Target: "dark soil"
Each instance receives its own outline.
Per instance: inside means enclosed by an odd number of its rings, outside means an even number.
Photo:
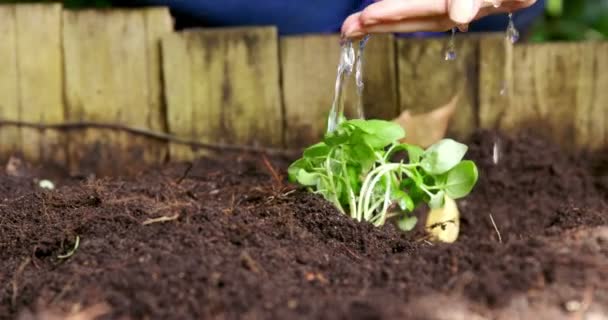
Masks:
[[[0,175],[0,319],[67,319],[70,313],[87,320],[105,314],[99,319],[449,319],[483,317],[520,318],[512,312],[529,319],[557,318],[567,315],[566,306],[573,312],[589,312],[608,305],[608,198],[606,158],[583,155],[572,156],[536,137],[524,133],[516,139],[500,138],[502,151],[498,166],[492,163],[492,147],[497,135],[491,132],[479,132],[471,139],[469,157],[480,166],[480,180],[472,195],[458,203],[462,214],[461,235],[454,245],[425,242],[422,229],[406,235],[391,225],[379,228],[355,222],[342,215],[324,200],[276,180],[271,171],[283,172],[289,161],[272,159],[270,167],[259,157],[204,159],[192,164],[177,164],[145,172],[133,177],[96,179],[78,182],[57,179],[60,189],[45,192],[34,184],[32,174]],[[58,259],[73,247],[77,235],[81,244],[70,258]],[[163,216],[174,220],[145,224],[146,220]]]

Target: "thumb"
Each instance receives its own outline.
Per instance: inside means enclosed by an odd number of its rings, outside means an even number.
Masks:
[[[475,17],[478,13],[481,7],[483,0],[451,0],[449,4],[449,16],[451,20],[458,24],[467,24],[471,22]]]

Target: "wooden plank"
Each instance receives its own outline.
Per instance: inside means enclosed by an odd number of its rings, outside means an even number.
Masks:
[[[398,116],[399,110],[397,73],[396,68],[397,64],[395,54],[395,40],[393,35],[373,35],[368,41],[364,54],[364,87],[362,99],[366,118],[371,119],[376,119],[391,120]]]
[[[170,13],[167,8],[149,8],[144,11],[146,38],[146,45],[147,57],[146,55],[148,86],[148,112],[146,121],[147,127],[155,131],[168,132],[166,114],[166,109],[164,97],[162,67],[161,44],[160,39],[164,36],[173,32],[173,21]],[[169,152],[167,143],[160,143],[156,142],[155,147],[146,153],[147,162],[152,163],[159,162],[167,158]]]
[[[603,135],[605,116],[602,112],[606,106],[597,107],[595,101],[602,90],[595,90],[598,80],[597,61],[603,59],[597,55],[597,45],[590,43],[561,43],[516,45],[511,52],[503,47],[504,64],[494,63],[491,68],[487,68],[489,60],[496,58],[495,54],[500,48],[496,42],[493,48],[482,46],[482,75],[497,69],[502,70],[496,79],[489,80],[490,74],[485,80],[494,84],[482,87],[480,94],[480,117],[482,126],[512,132],[529,127],[566,147],[585,146],[604,143],[596,140],[598,135]],[[501,95],[500,88],[505,80],[507,84],[506,95]]]
[[[29,4],[16,6],[17,35],[18,77],[19,96],[22,121],[45,124],[53,124],[60,123],[64,120],[63,87],[63,70],[61,44],[61,4]],[[35,129],[21,128],[21,147],[26,159],[33,162],[50,162],[60,165],[66,165],[65,136],[55,131],[48,130],[43,132]]]
[[[280,93],[277,32],[275,28],[263,27],[259,28],[230,28],[189,31],[167,36],[163,40],[163,52],[165,83],[167,90],[167,106],[170,132],[184,138],[195,139],[202,142],[271,146],[277,147],[283,144],[283,131]],[[181,147],[171,147],[171,159],[186,160],[201,153],[192,153]]]
[[[85,11],[65,11],[64,16],[64,50],[65,54],[67,111],[68,119],[72,121],[92,121],[123,124],[148,129],[162,129],[162,101],[158,92],[160,84],[153,87],[151,83],[155,81],[161,82],[156,71],[148,69],[155,61],[151,54],[159,42],[153,41],[155,37],[159,38],[160,34],[151,27],[149,33],[145,25],[153,22],[154,17],[146,16],[145,11],[118,10],[106,11],[83,10]],[[86,130],[86,132],[72,135],[68,150],[70,161],[70,166],[73,171],[94,171],[101,174],[123,171],[129,168],[135,169],[141,163],[155,163],[163,160],[166,146],[140,137],[135,137],[124,133],[94,130]],[[159,23],[168,28],[167,17],[161,17]],[[125,164],[137,164],[130,167]]]
[[[479,65],[479,115],[480,127],[488,129],[494,129],[499,127],[499,121],[502,114],[508,107],[511,95],[501,94],[502,89],[513,86],[513,78],[507,76],[511,69],[508,63],[512,63],[512,50],[506,50],[504,37],[485,37],[480,40]],[[506,58],[508,54],[511,58]]]
[[[577,95],[577,104],[575,121],[576,131],[576,145],[582,147],[592,150],[600,150],[608,148],[608,72],[608,43],[604,42],[585,44],[584,47],[585,52],[594,54],[592,77],[588,80],[592,83],[587,83],[585,78],[581,77],[578,81],[582,89]]]
[[[0,119],[9,120],[20,120],[18,77],[17,62],[16,36],[17,32],[16,28],[15,7],[11,5],[2,5],[0,8],[0,37],[3,39],[0,42]],[[20,139],[20,130],[15,127],[0,127],[0,159],[4,160],[19,149]]]
[[[285,133],[286,145],[291,148],[308,146],[321,138],[327,127],[327,119],[332,103],[334,92],[334,86],[336,78],[336,68],[339,61],[340,50],[339,45],[340,38],[336,36],[312,36],[284,37],[280,41],[282,72],[283,98],[285,110],[286,131]]]
[[[457,59],[453,61],[445,61],[443,57],[448,39],[447,37],[435,39],[397,39],[399,98],[401,111],[409,111],[413,114],[426,113],[449,103],[455,95],[459,95],[457,106],[448,130],[448,135],[462,140],[477,128],[476,112],[477,108],[477,94],[478,72],[477,67],[479,36],[458,36],[455,40]]]
[[[192,83],[190,67],[190,60],[188,54],[188,41],[184,39],[187,36],[175,33],[164,36],[161,42],[162,50],[163,74],[167,112],[167,119],[168,129],[171,134],[181,137],[195,137],[194,130],[193,119],[203,120],[199,118],[192,117],[194,111],[192,101]],[[190,160],[196,156],[191,148],[186,146],[174,144],[170,144],[170,148],[169,152],[171,160],[176,161],[183,161]]]
[[[327,117],[332,104],[340,54],[340,38],[336,35],[308,35],[285,37],[281,39],[281,54],[283,89],[286,123],[286,143],[291,147],[302,147],[317,142],[327,130]],[[397,116],[397,78],[395,70],[395,60],[394,39],[392,35],[376,35],[371,37],[365,50],[363,104],[365,117],[390,120]],[[358,100],[356,93],[354,74],[345,80],[344,103],[346,117],[355,117]]]

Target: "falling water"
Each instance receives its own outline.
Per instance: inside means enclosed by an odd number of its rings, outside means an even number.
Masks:
[[[512,73],[513,71],[512,66],[513,60],[512,56],[514,44],[519,40],[519,33],[515,26],[513,19],[512,13],[509,13],[508,16],[509,20],[505,36],[505,63],[504,76],[502,84],[500,91],[500,96],[507,96],[509,88],[508,83],[512,78]],[[493,149],[493,160],[494,164],[498,164],[500,157],[500,139],[496,137],[494,142]]]
[[[505,57],[507,61],[505,64],[505,70],[504,77],[500,93],[503,96],[507,94],[508,90],[508,79],[510,75],[511,70],[511,66],[509,62],[508,62],[511,55],[513,49],[513,45],[519,40],[519,33],[514,24],[511,12],[508,16],[509,19],[505,37]]]
[[[340,58],[337,70],[337,76],[335,84],[335,90],[333,103],[329,114],[327,130],[329,132],[334,131],[342,119],[344,110],[343,91],[345,80],[347,80],[352,72],[355,61],[355,52],[351,40],[347,40],[342,43]]]
[[[369,35],[366,35],[359,43],[358,55],[356,65],[356,76],[357,98],[357,105],[356,116],[360,119],[364,119],[363,93],[364,87],[363,75],[364,61],[364,50],[369,39]]]
[[[455,60],[457,56],[456,54],[455,45],[455,36],[456,28],[452,28],[451,30],[451,34],[445,51],[444,58],[447,61]]]

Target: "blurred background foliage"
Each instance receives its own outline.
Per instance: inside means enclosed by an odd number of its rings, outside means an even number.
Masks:
[[[532,28],[529,40],[533,42],[562,41],[603,40],[608,40],[608,0],[546,0],[545,14]]]
[[[536,22],[527,38],[533,42],[562,41],[603,40],[608,40],[608,0],[546,0],[546,7],[545,14]],[[63,0],[63,5],[69,8],[110,7],[113,1],[109,0]],[[0,0],[0,3],[31,2],[56,2],[58,1],[46,0],[31,1],[27,0]],[[120,3],[120,1],[114,1],[114,3]]]

